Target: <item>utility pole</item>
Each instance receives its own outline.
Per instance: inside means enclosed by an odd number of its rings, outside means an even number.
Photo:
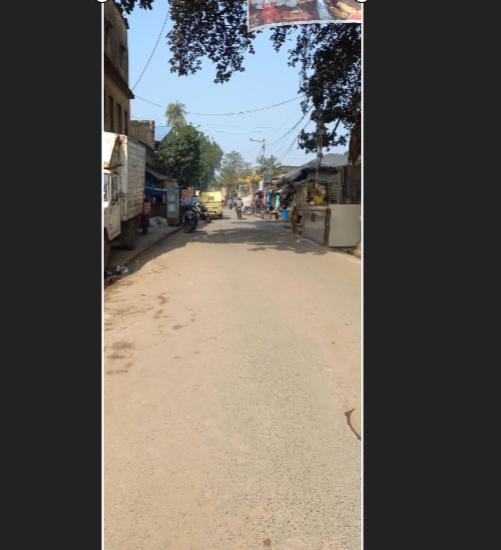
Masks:
[[[313,112],[314,117],[313,118],[317,125],[317,159],[316,182],[316,193],[318,193],[318,175],[321,162],[322,154],[322,137],[326,134],[327,130],[323,116],[323,110],[318,109]]]
[[[257,140],[250,138],[248,138],[252,141],[258,142],[263,144],[262,161],[262,173],[263,171],[262,180],[262,186],[264,189],[264,182],[266,173],[265,154],[265,139],[261,140]],[[259,189],[262,190],[262,189],[263,188]]]

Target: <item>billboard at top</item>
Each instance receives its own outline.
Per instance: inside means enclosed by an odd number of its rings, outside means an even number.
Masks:
[[[287,25],[318,23],[361,23],[362,8],[361,3],[355,0],[345,0],[341,2],[333,0],[247,0],[248,4],[247,17],[248,31],[251,32],[259,29]]]

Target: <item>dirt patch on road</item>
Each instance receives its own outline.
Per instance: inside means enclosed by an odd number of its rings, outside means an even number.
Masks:
[[[129,342],[115,342],[112,346],[111,345],[112,349],[117,350],[134,349],[135,345]]]

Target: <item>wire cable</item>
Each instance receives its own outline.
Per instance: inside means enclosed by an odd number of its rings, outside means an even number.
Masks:
[[[291,128],[283,127],[261,127],[257,126],[237,125],[221,124],[217,124],[203,123],[195,122],[192,124],[197,124],[205,126],[217,126],[230,127],[249,128],[270,129],[289,129]]]
[[[159,35],[152,52],[143,70],[135,84],[131,91],[133,91],[136,87],[139,82],[147,69],[150,62],[155,52],[161,37],[164,31],[166,23],[167,23],[169,14],[169,6],[167,2],[167,13],[161,30]]]
[[[210,113],[212,114],[204,113],[198,113],[188,112],[186,113],[198,116],[231,116],[245,114],[252,113],[273,108],[282,105],[301,99],[302,95],[284,102],[265,107],[246,111],[239,112],[225,113]]]

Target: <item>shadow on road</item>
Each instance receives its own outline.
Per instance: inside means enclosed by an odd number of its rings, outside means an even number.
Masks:
[[[282,220],[276,221],[266,221],[250,216],[239,219],[233,219],[229,228],[227,222],[224,227],[217,228],[217,224],[222,220],[215,220],[209,225],[202,221],[195,232],[186,234],[181,230],[173,235],[167,236],[144,252],[138,258],[139,262],[128,265],[130,275],[137,272],[150,261],[162,256],[176,249],[185,247],[188,243],[193,242],[204,244],[242,244],[251,245],[247,252],[258,252],[267,250],[286,251],[293,252],[297,254],[311,254],[315,255],[336,254],[340,252],[323,246],[315,242],[292,233],[291,229],[284,228],[286,222]],[[227,220],[233,216],[225,215],[223,219]]]

